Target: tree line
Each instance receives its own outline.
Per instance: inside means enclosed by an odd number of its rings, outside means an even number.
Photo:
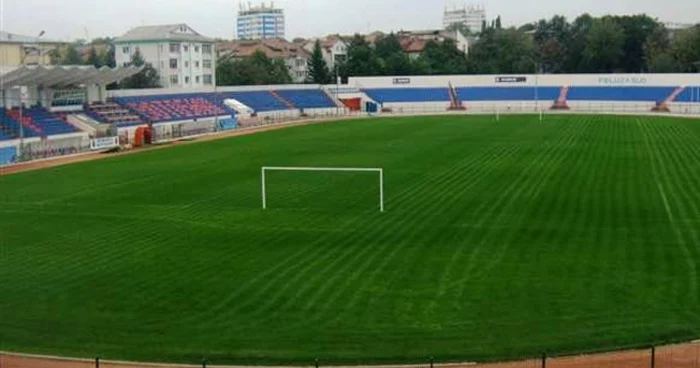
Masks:
[[[571,21],[560,15],[518,27],[503,28],[500,16],[489,24],[484,23],[480,33],[472,34],[463,27],[455,26],[449,28],[462,32],[473,41],[467,53],[461,52],[454,40],[446,39],[441,42],[429,39],[419,57],[411,57],[402,49],[400,37],[393,33],[381,36],[371,45],[363,35],[356,34],[348,40],[349,45],[345,62],[338,63],[333,71],[329,69],[322,57],[320,45],[316,44],[310,61],[308,82],[322,84],[333,83],[338,75],[344,80],[351,76],[434,75],[469,74],[592,73],[681,73],[700,72],[700,24],[682,30],[669,30],[659,21],[646,15],[609,16],[597,17],[584,14]],[[275,79],[273,83],[285,83],[286,78]]]
[[[419,56],[409,56],[402,47],[400,37],[393,33],[382,35],[372,45],[359,33],[345,40],[348,44],[347,57],[330,70],[324,59],[320,43],[316,42],[311,58],[308,62],[308,83],[330,84],[340,77],[345,81],[352,76],[484,74],[582,73],[681,73],[700,72],[700,24],[686,29],[670,30],[657,20],[646,15],[607,16],[599,17],[584,14],[571,21],[560,15],[518,27],[503,27],[499,16],[489,24],[484,23],[481,32],[474,34],[456,25],[449,28],[463,33],[472,40],[468,52],[464,53],[451,38],[443,41],[428,40]],[[217,85],[256,85],[293,83],[284,60],[270,58],[262,52],[257,52],[250,57],[242,58],[223,56],[217,61]],[[55,64],[72,65],[80,64],[115,67],[114,47],[108,38],[92,41],[106,45],[100,53],[92,46],[86,58],[81,57],[73,44],[57,50],[51,55]],[[136,52],[132,58],[132,65],[144,66],[144,70],[138,75],[121,82],[112,88],[153,88],[159,86],[158,73]]]

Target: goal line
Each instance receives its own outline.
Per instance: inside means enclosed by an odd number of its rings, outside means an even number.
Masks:
[[[352,168],[330,167],[282,167],[266,166],[261,168],[261,184],[262,206],[263,209],[267,209],[266,177],[267,171],[304,171],[309,172],[313,171],[318,172],[373,172],[378,174],[379,178],[379,196],[380,212],[385,212],[384,203],[384,168]]]

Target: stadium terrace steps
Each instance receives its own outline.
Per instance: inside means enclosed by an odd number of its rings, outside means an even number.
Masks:
[[[277,91],[273,90],[270,90],[270,94],[275,98],[284,104],[288,107],[288,109],[292,110],[296,109],[296,108],[293,103],[287,100],[281,96],[280,95]]]
[[[570,86],[563,86],[560,91],[559,95],[555,103],[552,107],[551,109],[556,110],[568,110],[569,108],[568,103],[567,105],[567,100],[570,88]]]
[[[673,103],[676,98],[685,90],[685,87],[678,87],[664,100],[660,102],[657,102],[657,105],[653,107],[651,111],[660,112],[670,112],[669,104]]]
[[[672,94],[668,96],[664,102],[664,104],[666,104],[674,102],[677,97],[685,90],[685,87],[679,87],[675,89]]]
[[[458,93],[452,84],[453,83],[449,83],[448,87],[448,91],[450,99],[450,105],[447,110],[457,111],[458,110],[466,110],[466,108],[459,97]]]

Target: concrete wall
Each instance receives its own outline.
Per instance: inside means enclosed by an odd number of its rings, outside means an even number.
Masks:
[[[671,86],[700,85],[700,73],[693,74],[567,74],[545,75],[477,75],[430,76],[356,77],[350,77],[348,87],[361,88],[398,88],[421,87],[446,87],[450,82],[454,87],[469,86],[494,86],[503,87],[526,86],[554,86],[558,87],[565,86]]]

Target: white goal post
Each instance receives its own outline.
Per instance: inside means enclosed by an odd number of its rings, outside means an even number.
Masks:
[[[380,212],[384,212],[384,170],[381,168],[355,168],[321,167],[261,167],[261,182],[262,204],[262,209],[267,209],[266,177],[267,171],[304,171],[308,172],[313,171],[338,172],[374,172],[379,174],[379,196]]]

